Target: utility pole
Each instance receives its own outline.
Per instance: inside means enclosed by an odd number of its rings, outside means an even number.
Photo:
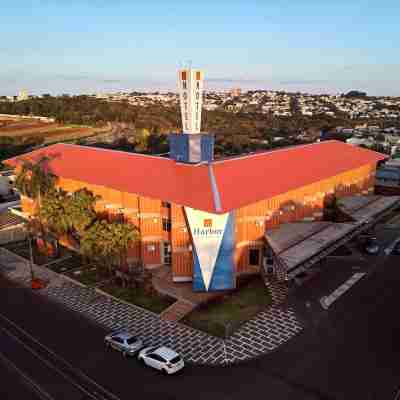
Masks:
[[[31,279],[32,283],[34,279],[33,264],[33,258],[32,243],[31,226],[30,228],[29,221],[27,225],[26,225],[28,237],[29,251],[29,263],[30,269]]]

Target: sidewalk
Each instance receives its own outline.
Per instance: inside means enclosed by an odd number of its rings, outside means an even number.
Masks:
[[[143,339],[146,346],[165,344],[180,352],[186,361],[198,364],[215,365],[223,365],[251,359],[267,353],[277,348],[303,329],[293,310],[282,308],[278,305],[273,305],[243,325],[231,336],[225,341],[181,324],[162,320],[158,315],[136,306],[97,291],[94,297],[92,290],[64,276],[39,266],[34,265],[35,276],[49,280],[49,285],[37,293],[63,304],[68,308],[83,314],[110,330],[120,327],[125,327]],[[30,274],[27,260],[3,248],[0,248],[0,272],[11,280],[16,281],[26,286],[30,286]]]

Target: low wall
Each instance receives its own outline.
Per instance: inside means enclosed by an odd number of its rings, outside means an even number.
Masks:
[[[25,240],[27,235],[23,224],[20,225],[3,228],[0,232],[0,245],[6,244],[12,242],[18,241]]]

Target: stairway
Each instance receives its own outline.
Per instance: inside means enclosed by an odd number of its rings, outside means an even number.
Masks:
[[[176,302],[166,309],[160,314],[160,318],[167,321],[176,322],[182,319],[183,318],[193,310],[196,306],[196,304],[194,304],[186,300],[181,299],[176,301]]]

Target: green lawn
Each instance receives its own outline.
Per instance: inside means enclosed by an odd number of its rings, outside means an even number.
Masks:
[[[231,326],[230,334],[243,323],[250,319],[271,303],[272,299],[268,290],[261,279],[258,277],[240,287],[234,292],[215,302],[207,304],[200,308],[195,310],[186,317],[183,322],[192,327],[209,333],[215,336],[224,337],[225,333],[225,329],[224,325],[229,322]]]
[[[98,275],[97,270],[83,269],[83,267],[80,274],[69,273],[67,275],[76,280],[84,284],[85,285],[92,286],[97,284],[101,279]]]
[[[123,288],[116,285],[108,284],[100,289],[116,297],[141,307],[149,310],[155,313],[160,313],[168,307],[176,301],[168,297],[161,296],[157,295],[150,295],[144,292],[142,288]]]

